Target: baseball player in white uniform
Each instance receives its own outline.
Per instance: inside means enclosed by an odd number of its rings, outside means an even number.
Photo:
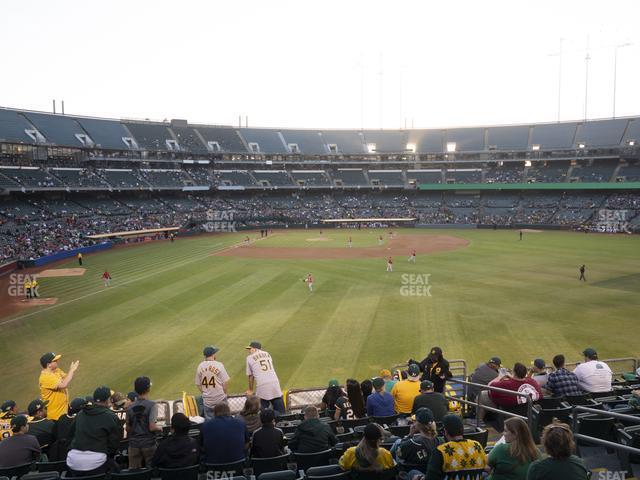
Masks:
[[[227,396],[227,386],[230,378],[223,364],[214,358],[219,349],[212,346],[208,346],[203,349],[204,360],[198,365],[195,377],[195,384],[202,394],[204,406],[204,413],[205,419],[210,419],[214,417],[213,410],[217,404],[226,400]]]
[[[272,406],[274,410],[282,414],[285,414],[285,409],[281,387],[276,373],[271,355],[262,349],[261,343],[253,340],[246,348],[249,352],[246,361],[246,373],[248,377],[248,386],[247,395],[253,394],[255,389],[255,394],[260,398],[262,410]]]

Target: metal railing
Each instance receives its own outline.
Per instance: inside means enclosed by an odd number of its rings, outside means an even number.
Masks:
[[[611,369],[614,375],[619,375],[623,373],[631,371],[635,372],[639,365],[640,360],[633,357],[624,357],[620,358],[604,359],[598,360],[607,364]],[[578,365],[585,362],[571,362],[569,363],[565,363],[565,368],[569,369],[573,369]],[[625,369],[617,366],[625,362],[628,365],[630,361],[631,368]],[[617,371],[616,368],[621,368]]]
[[[622,467],[628,469],[630,466],[628,456],[621,455],[621,452],[625,454],[631,454],[640,455],[640,449],[619,443],[613,442],[606,440],[577,433],[578,429],[578,417],[577,412],[582,412],[596,415],[607,418],[608,417],[640,424],[640,417],[619,413],[612,411],[605,411],[582,406],[576,406],[573,408],[572,429],[574,439],[598,445],[616,450]]]
[[[462,384],[466,387],[471,386],[478,387],[480,391],[487,390],[506,394],[526,399],[527,411],[527,415],[523,416],[515,413],[484,405],[479,404],[479,393],[476,397],[476,401],[470,401],[465,398],[464,400],[446,395],[444,396],[450,400],[460,401],[466,405],[472,405],[476,407],[476,426],[479,426],[479,419],[478,410],[481,408],[498,414],[503,416],[520,418],[526,421],[530,429],[533,430],[533,416],[532,412],[533,406],[533,401],[530,394],[522,393],[498,387],[460,380],[454,379],[450,379],[449,382]]]

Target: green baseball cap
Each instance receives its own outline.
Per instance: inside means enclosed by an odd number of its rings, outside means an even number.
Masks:
[[[583,351],[583,355],[588,358],[593,359],[597,358],[597,351],[594,349],[590,347],[588,348],[587,348]]]
[[[335,387],[339,386],[339,381],[336,379],[330,379],[328,383],[328,387]]]

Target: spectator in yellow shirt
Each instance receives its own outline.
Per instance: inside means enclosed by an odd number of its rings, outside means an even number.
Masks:
[[[396,383],[391,390],[391,394],[394,399],[394,407],[396,412],[402,414],[411,414],[414,400],[420,393],[420,367],[416,364],[410,364],[407,371],[408,375],[406,380],[402,380]]]
[[[58,368],[58,360],[62,357],[52,352],[50,352],[43,355],[40,360],[42,370],[39,379],[39,385],[41,393],[41,400],[48,401],[47,418],[52,420],[56,420],[61,416],[67,412],[69,400],[67,388],[71,381],[75,372],[80,362],[76,361],[71,363],[68,373],[65,373],[62,369]]]
[[[380,447],[383,437],[383,433],[382,428],[377,424],[371,423],[365,426],[363,438],[357,446],[348,448],[339,460],[339,464],[342,469],[346,471],[350,470],[379,472],[393,468],[395,463],[390,452],[384,448]]]

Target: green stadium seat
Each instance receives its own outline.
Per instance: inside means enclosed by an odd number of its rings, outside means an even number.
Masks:
[[[328,449],[323,451],[311,453],[304,453],[292,452],[297,466],[298,471],[302,470],[306,472],[310,468],[318,466],[327,465],[333,457],[334,453],[333,449]]]
[[[327,478],[333,475],[343,473],[343,470],[337,465],[327,465],[323,466],[310,467],[306,473],[306,478]]]
[[[46,472],[55,471],[61,473],[67,470],[66,460],[60,460],[62,461],[48,462],[36,462],[36,467],[39,472]]]
[[[289,462],[290,454],[285,454],[280,456],[265,458],[252,458],[250,461],[251,468],[253,469],[253,474],[257,477],[264,473],[280,471],[287,469],[287,463]]]
[[[33,464],[31,463],[27,463],[19,466],[11,467],[0,468],[0,476],[5,476],[10,478],[14,477],[20,477],[24,475],[30,471]]]
[[[284,470],[280,471],[263,473],[258,476],[258,480],[296,480],[297,476],[296,472],[289,470]]]
[[[121,470],[123,471],[111,473],[110,478],[113,479],[139,480],[151,480],[153,472],[153,470],[149,468],[150,469]]]
[[[50,471],[48,472],[31,472],[24,475],[19,480],[58,480],[60,477],[58,472],[54,471]]]

